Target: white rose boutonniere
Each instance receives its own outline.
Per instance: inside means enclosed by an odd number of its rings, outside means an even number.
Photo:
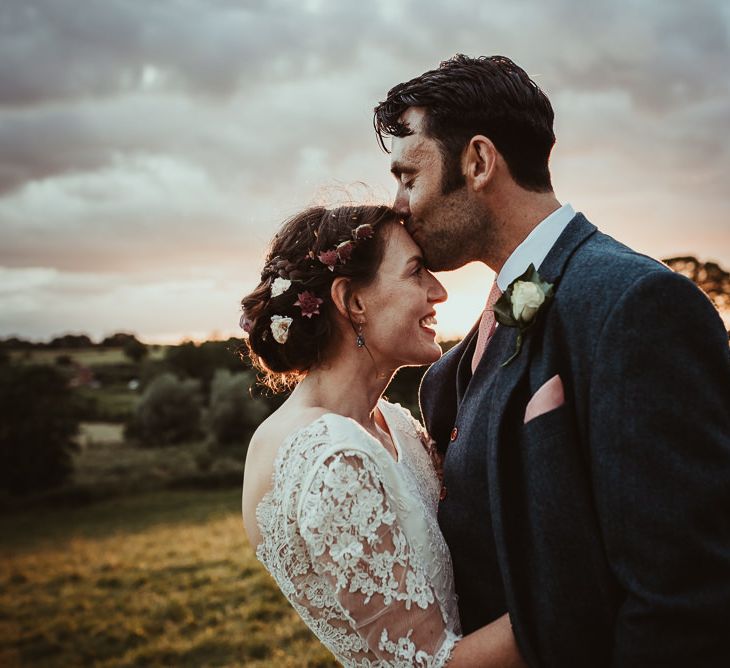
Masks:
[[[553,298],[554,285],[543,281],[532,263],[527,270],[510,284],[504,293],[494,305],[495,320],[503,326],[518,328],[518,333],[515,351],[501,366],[507,366],[520,352],[524,335],[536,321],[539,311]]]

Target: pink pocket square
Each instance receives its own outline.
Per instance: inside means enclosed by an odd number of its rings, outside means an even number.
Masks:
[[[529,401],[526,407],[523,423],[526,423],[541,415],[557,408],[564,404],[564,396],[563,385],[559,375],[556,374],[541,386]]]

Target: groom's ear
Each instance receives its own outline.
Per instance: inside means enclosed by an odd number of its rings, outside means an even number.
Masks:
[[[331,294],[332,300],[339,314],[344,318],[353,322],[361,322],[364,318],[365,308],[361,298],[357,291],[353,289],[352,283],[350,279],[345,277],[338,277],[334,279],[331,288]]]
[[[475,191],[482,191],[489,185],[493,178],[499,154],[492,141],[483,135],[475,135],[468,144],[464,155],[465,166],[465,177],[468,185]]]

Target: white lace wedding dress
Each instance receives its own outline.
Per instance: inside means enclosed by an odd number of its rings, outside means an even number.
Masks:
[[[440,483],[422,442],[426,435],[407,409],[382,401],[378,404],[391,432],[398,455],[398,460],[354,420],[330,412],[290,435],[280,449],[275,462],[272,487],[257,506],[256,515],[262,538],[256,554],[307,625],[345,666],[374,668],[445,666],[460,633],[450,554],[438,526],[436,515]]]

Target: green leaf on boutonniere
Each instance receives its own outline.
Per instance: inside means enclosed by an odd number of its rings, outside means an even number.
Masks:
[[[535,323],[539,312],[549,303],[553,296],[554,290],[554,285],[543,281],[533,264],[530,264],[526,271],[512,282],[494,306],[495,319],[499,324],[518,329],[515,352],[500,366],[504,367],[517,357],[521,349],[524,335]]]

